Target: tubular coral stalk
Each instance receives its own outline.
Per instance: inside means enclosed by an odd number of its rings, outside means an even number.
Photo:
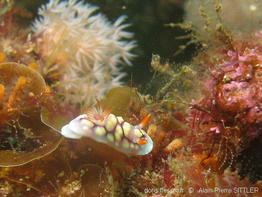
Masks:
[[[31,69],[38,70],[39,69],[39,65],[35,62],[31,62],[33,63],[28,64],[28,67],[33,68]]]
[[[6,59],[6,58],[5,54],[0,52],[0,63],[4,62]]]
[[[5,92],[5,88],[4,85],[0,84],[0,105],[3,101],[4,96]]]
[[[12,107],[13,103],[14,103],[18,96],[18,93],[25,85],[27,81],[28,80],[24,77],[19,77],[17,81],[14,89],[8,100],[7,107]]]

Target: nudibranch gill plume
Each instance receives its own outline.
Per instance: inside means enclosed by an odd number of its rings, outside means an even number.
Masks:
[[[142,122],[138,125],[133,125],[123,120],[122,116],[117,116],[108,112],[106,112],[99,108],[92,108],[85,114],[80,115],[61,128],[61,134],[67,138],[78,139],[82,137],[88,137],[100,143],[104,143],[125,154],[129,156],[136,155],[145,155],[151,152],[153,148],[153,142],[149,135],[141,128],[150,120],[150,115],[147,115]]]

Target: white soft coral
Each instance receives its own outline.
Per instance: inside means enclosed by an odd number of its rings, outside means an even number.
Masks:
[[[129,25],[124,23],[125,17],[121,16],[113,24],[109,22],[105,16],[101,14],[94,14],[97,8],[88,4],[84,4],[82,1],[72,0],[64,1],[50,0],[50,2],[40,8],[39,11],[40,18],[34,22],[32,28],[37,38],[37,44],[39,53],[44,60],[46,64],[41,68],[45,74],[52,73],[55,71],[60,73],[60,77],[58,85],[58,91],[64,94],[66,101],[76,104],[80,104],[85,106],[93,104],[96,98],[100,98],[112,87],[120,85],[120,81],[124,74],[120,71],[119,64],[124,63],[131,65],[130,60],[134,56],[130,51],[135,45],[134,41],[127,41],[132,37],[132,33],[123,30]]]

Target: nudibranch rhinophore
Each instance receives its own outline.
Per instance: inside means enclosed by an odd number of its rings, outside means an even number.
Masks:
[[[82,137],[88,137],[92,139],[101,143],[104,143],[125,154],[129,156],[134,155],[145,155],[151,152],[153,148],[153,142],[149,135],[145,132],[142,128],[146,122],[150,119],[150,114],[138,125],[132,125],[125,121],[123,119],[121,116],[115,116],[114,114],[108,113],[101,111],[101,109],[94,108],[86,113],[88,114],[83,114],[70,121],[67,125],[63,126],[61,130],[61,134],[67,138],[78,139]]]

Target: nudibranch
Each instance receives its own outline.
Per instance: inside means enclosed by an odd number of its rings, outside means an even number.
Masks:
[[[149,135],[141,128],[150,120],[150,115],[146,116],[142,122],[138,125],[132,125],[124,120],[121,116],[117,116],[111,113],[104,112],[104,111],[98,108],[93,108],[85,114],[80,115],[74,119],[69,122],[69,123],[62,127],[61,132],[62,135],[68,138],[74,139],[78,139],[82,137],[88,137],[98,142],[107,144],[117,150],[129,156],[134,155],[145,155],[151,152],[153,148],[153,142]]]

